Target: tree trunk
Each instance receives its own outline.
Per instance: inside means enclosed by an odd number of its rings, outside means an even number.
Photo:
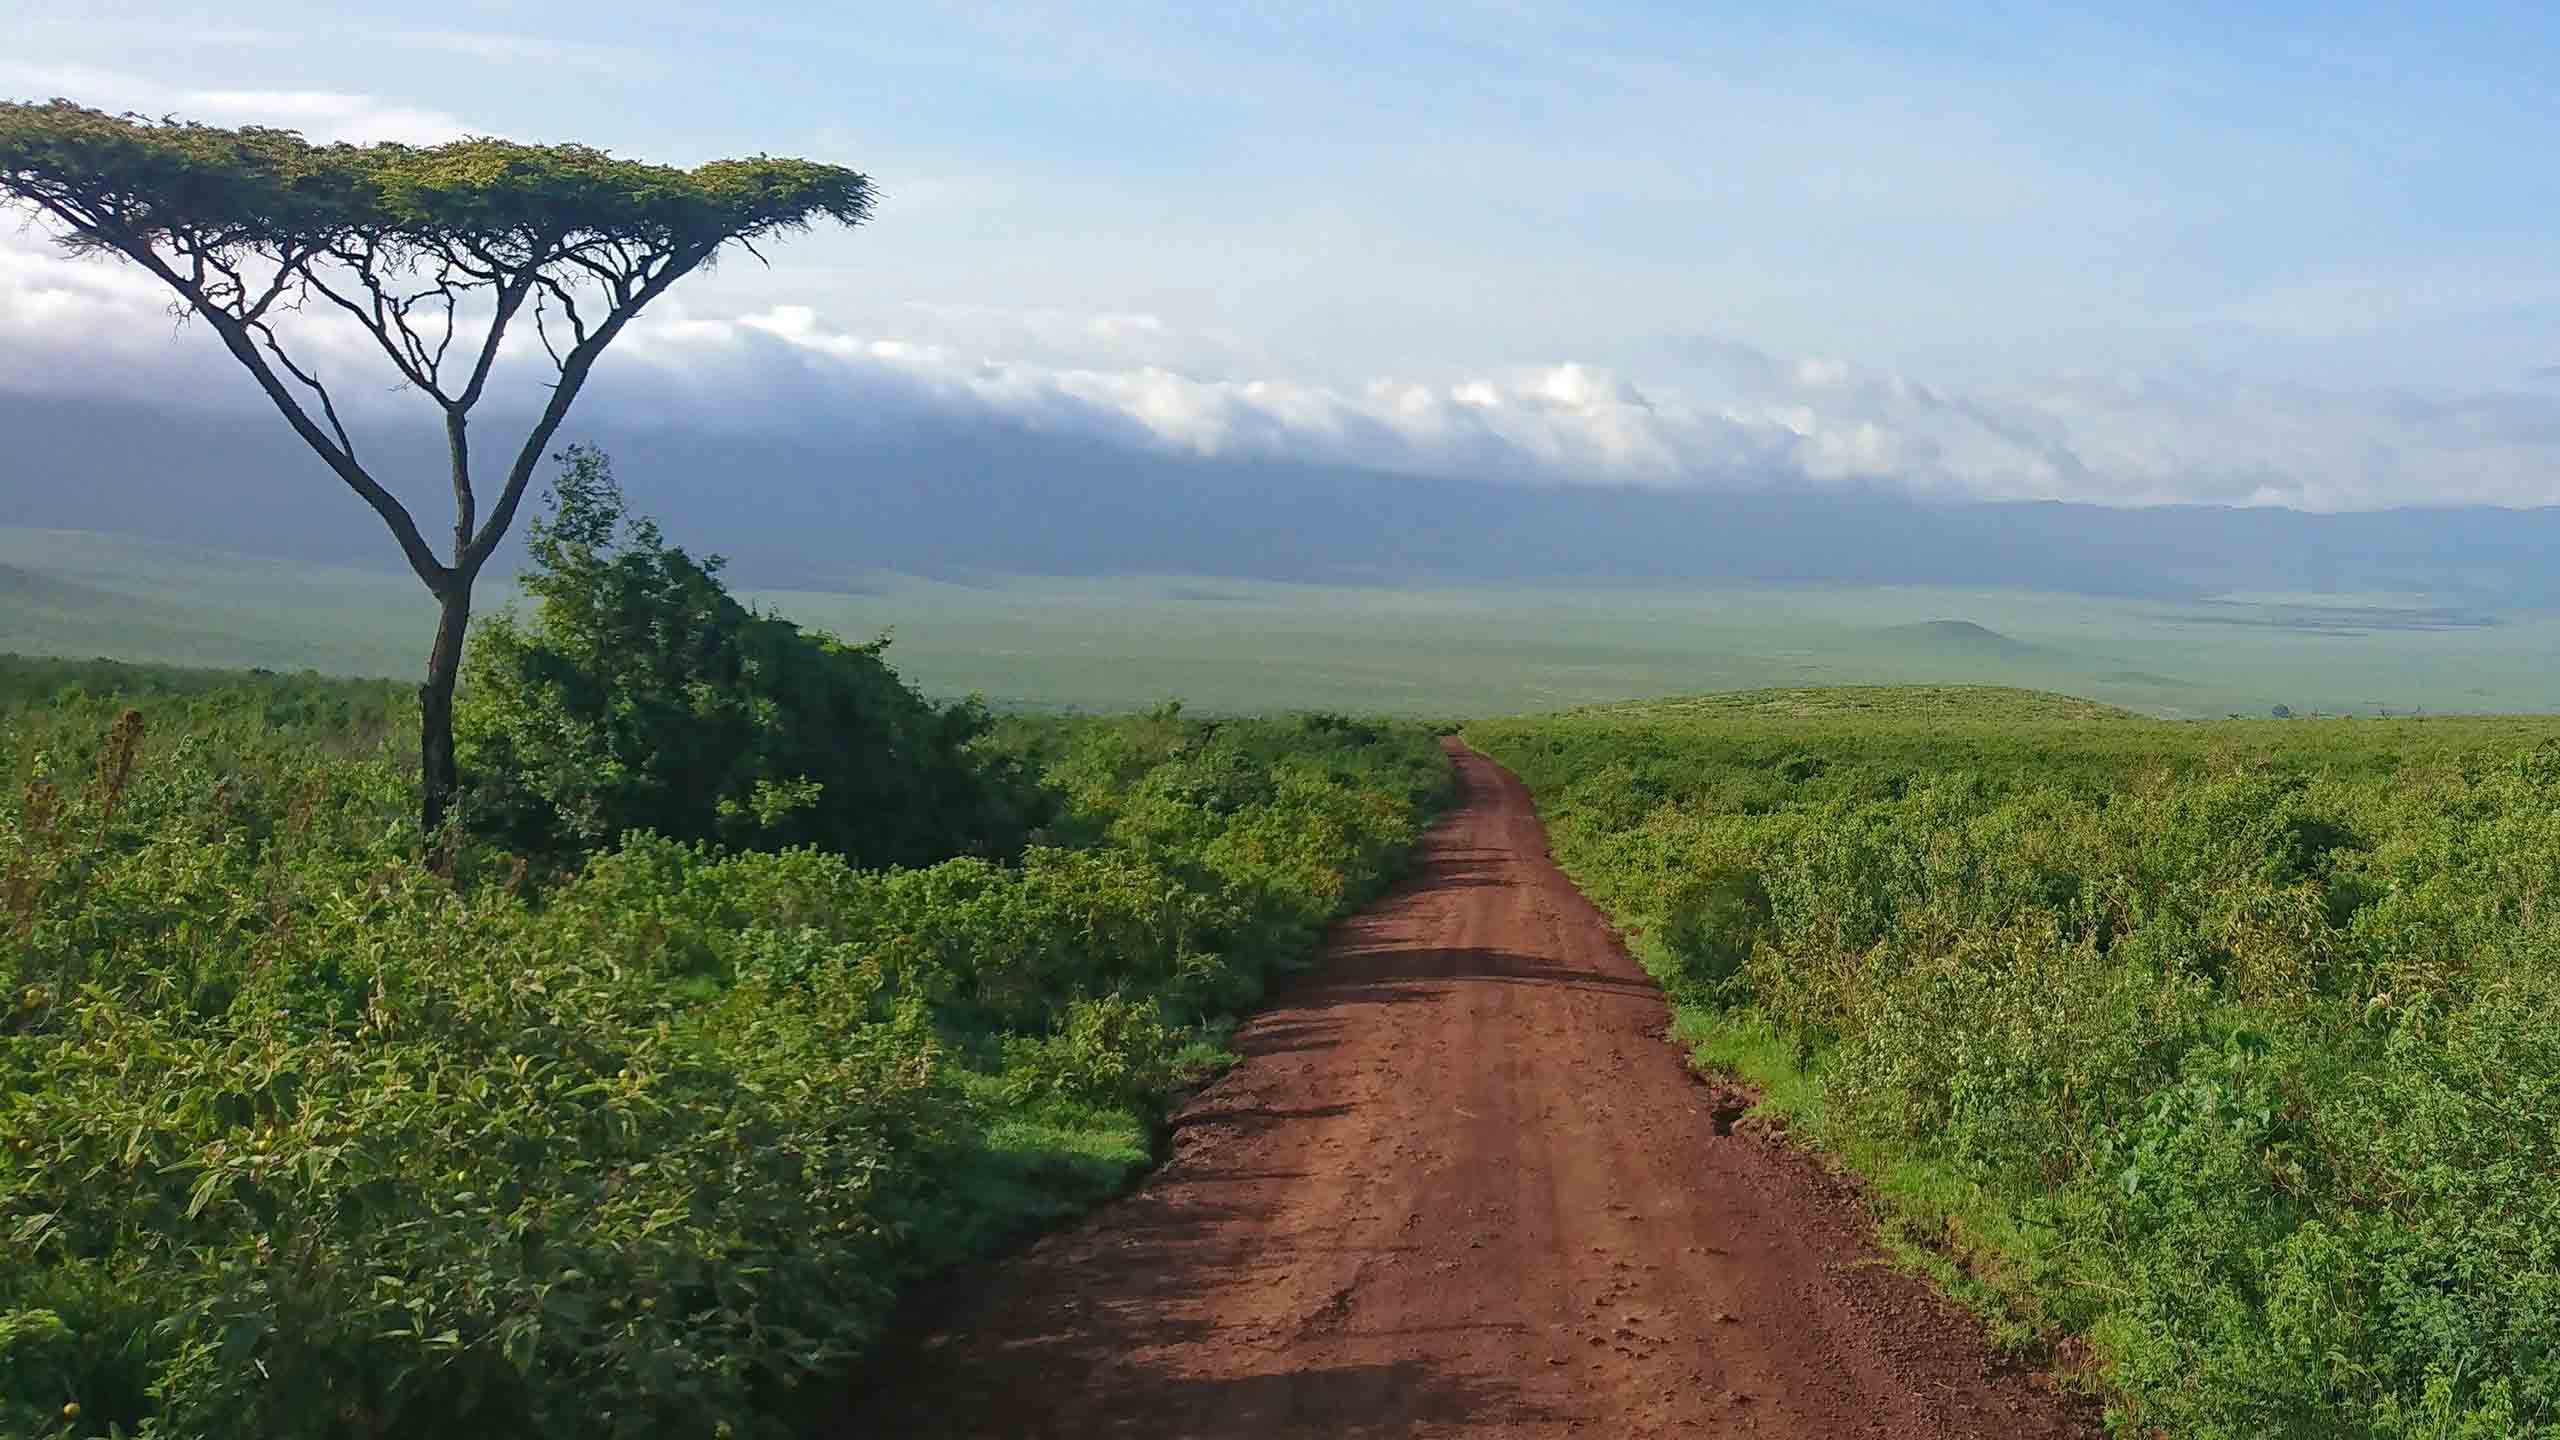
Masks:
[[[459,784],[454,751],[453,702],[471,606],[471,578],[457,573],[441,597],[441,618],[429,659],[425,682],[420,688],[421,713],[422,821],[431,848],[438,840]]]

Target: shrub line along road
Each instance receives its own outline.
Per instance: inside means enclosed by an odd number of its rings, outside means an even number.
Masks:
[[[851,1396],[850,1434],[934,1436],[1497,1436],[2038,1437],[2094,1434],[2084,1415],[1993,1355],[1965,1313],[1882,1262],[1853,1194],[1809,1159],[1733,1128],[1742,1100],[1693,1078],[1667,1042],[1664,998],[1550,859],[1530,800],[1517,779],[1453,742],[1461,794],[1398,889],[1336,928],[1318,965],[1237,1033],[1240,1063],[1178,1115],[1172,1159],[1140,1190],[1014,1258],[960,1278],[917,1319],[918,1339],[882,1359]]]

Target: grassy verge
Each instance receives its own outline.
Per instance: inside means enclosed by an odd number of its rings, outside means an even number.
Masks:
[[[1679,1037],[1700,1063],[1755,1083],[1793,1131],[1865,1179],[1896,1250],[1986,1315],[2006,1342],[2086,1373],[2123,1433],[2211,1437],[2551,1436],[2560,1424],[2560,1108],[2560,720],[2166,724],[2015,691],[1768,692],[1476,725],[1467,734],[1531,785],[1566,870],[1617,920],[1678,1003]]]

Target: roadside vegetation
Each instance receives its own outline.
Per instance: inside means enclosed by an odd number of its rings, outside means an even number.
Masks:
[[[1477,724],[1466,733],[1534,790],[1558,857],[1672,991],[1697,1062],[1762,1086],[1766,1112],[1864,1174],[1901,1248],[1992,1317],[2010,1343],[2081,1367],[2106,1394],[2119,1433],[2225,1440],[2560,1436],[2560,720],[2166,722],[2023,691],[1909,688],[1755,693]]]
[[[700,562],[625,515],[600,460],[572,460],[538,540],[531,611],[485,626],[456,720],[465,778],[454,825],[430,836],[417,819],[416,691],[379,682],[0,660],[0,1434],[44,1436],[786,1436],[829,1407],[906,1284],[1107,1196],[1149,1161],[1169,1098],[1219,1069],[1230,1019],[1400,865],[1448,777],[1428,730],[1320,716],[1220,723],[1159,710],[1104,719],[1011,718],[925,701],[896,680],[879,645],[849,645],[743,609]]]

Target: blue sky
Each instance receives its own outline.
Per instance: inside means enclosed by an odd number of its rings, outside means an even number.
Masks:
[[[1014,390],[1063,372],[1216,387],[1282,433],[1408,385],[1488,384],[1556,406],[1628,403],[1741,424],[1828,429],[1836,457],[1806,474],[1897,473],[1926,489],[2348,504],[2455,497],[2560,502],[2560,179],[2559,20],[2544,6],[2041,7],[1492,5],[771,7],[446,5],[430,31],[412,7],[275,5],[213,24],[195,7],[129,3],[110,20],[9,3],[0,89],[367,136],[477,130],[681,161],[759,150],[837,160],[872,171],[887,195],[873,227],[789,243],[771,270],[740,263],[685,293],[683,316],[712,327],[764,315],[757,340],[879,365],[882,345],[930,350],[949,366],[1021,366]],[[1989,458],[1992,439],[2023,426],[2072,451],[2072,463]],[[1663,474],[1744,462],[1690,435],[1652,463]],[[1941,400],[1998,410],[1998,423],[1908,413]],[[1546,455],[1558,466],[1627,452],[1603,441]],[[1178,416],[1170,443],[1205,444]],[[1234,399],[1257,380],[1284,399]]]

